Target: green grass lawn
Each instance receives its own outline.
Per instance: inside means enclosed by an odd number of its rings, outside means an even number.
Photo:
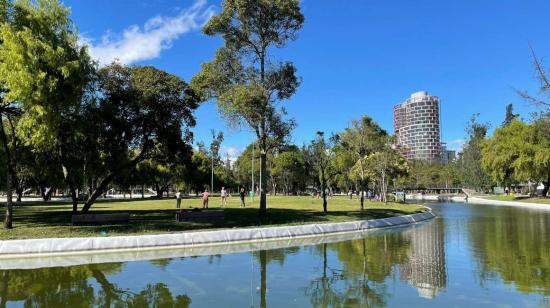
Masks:
[[[533,203],[550,204],[550,198],[537,197],[533,197],[519,196],[517,197],[513,195],[491,195],[489,196],[482,196],[482,198],[491,200],[504,201],[512,201],[529,203]]]
[[[48,203],[38,203],[17,205],[14,210],[14,229],[10,230],[0,229],[0,240],[33,238],[105,236],[136,234],[153,234],[202,229],[210,229],[278,225],[290,225],[310,223],[317,223],[338,222],[388,217],[402,215],[423,211],[423,207],[418,205],[390,203],[386,205],[379,202],[366,202],[364,211],[359,211],[359,203],[356,199],[350,200],[345,197],[336,197],[328,202],[329,213],[325,215],[322,211],[322,200],[305,197],[268,196],[268,216],[260,221],[258,214],[258,198],[253,206],[245,208],[239,208],[239,201],[237,197],[229,198],[228,206],[225,210],[225,220],[221,221],[201,223],[190,222],[176,223],[175,218],[175,199],[120,200],[105,201],[94,204],[90,213],[126,212],[130,214],[131,222],[126,224],[117,224],[101,226],[71,226],[71,205],[67,203],[52,202]],[[182,200],[182,208],[197,207],[202,207],[202,201],[197,198]],[[219,208],[221,204],[220,197],[210,198],[210,208]],[[4,220],[4,209],[1,210],[0,219]],[[248,197],[247,202],[251,201]]]

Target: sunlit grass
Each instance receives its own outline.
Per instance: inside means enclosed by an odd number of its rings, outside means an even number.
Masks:
[[[95,204],[91,209],[91,213],[128,212],[131,216],[131,222],[126,224],[116,224],[105,226],[71,226],[71,204],[58,202],[44,203],[32,203],[16,206],[14,213],[14,229],[10,230],[0,229],[0,239],[42,238],[47,237],[80,237],[137,234],[150,234],[202,229],[208,229],[278,225],[291,225],[309,223],[318,223],[337,222],[389,217],[408,214],[425,210],[420,205],[390,203],[386,204],[378,202],[365,202],[365,210],[360,211],[358,200],[344,197],[337,197],[328,200],[328,214],[323,214],[322,209],[322,200],[307,197],[268,196],[268,216],[260,220],[258,214],[258,206],[259,198],[255,198],[254,204],[247,198],[247,208],[239,208],[239,199],[235,197],[229,198],[224,221],[193,223],[189,222],[179,223],[175,222],[175,199],[115,200],[107,200]],[[202,207],[202,200],[198,198],[182,199],[182,208]],[[210,199],[210,208],[220,208],[221,200],[218,196]],[[4,212],[2,211],[0,219],[4,220]]]

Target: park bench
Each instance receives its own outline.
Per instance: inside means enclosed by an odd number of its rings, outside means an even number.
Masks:
[[[130,218],[129,213],[114,213],[110,214],[86,214],[72,215],[72,225],[93,224],[97,224],[97,225],[113,223],[125,223],[129,222]]]
[[[224,220],[224,210],[208,210],[195,209],[191,210],[181,210],[176,213],[176,222],[191,221],[201,221]]]

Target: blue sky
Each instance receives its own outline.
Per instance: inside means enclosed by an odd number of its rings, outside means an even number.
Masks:
[[[392,133],[392,106],[404,100],[413,92],[424,90],[442,99],[442,140],[449,142],[450,148],[456,148],[465,137],[464,128],[472,114],[480,112],[480,119],[497,127],[502,122],[506,103],[513,103],[517,112],[527,119],[535,108],[526,104],[514,93],[513,88],[527,89],[536,93],[537,87],[531,62],[529,45],[533,46],[540,57],[550,56],[550,24],[548,20],[549,0],[344,0],[340,1],[304,0],[301,4],[306,21],[298,39],[276,53],[276,59],[294,61],[303,82],[296,95],[283,104],[298,123],[291,140],[300,145],[312,139],[316,131],[337,132],[346,127],[351,120],[367,114]],[[72,17],[83,37],[92,47],[92,54],[105,62],[118,58],[129,64],[153,65],[180,76],[187,81],[200,69],[200,64],[211,59],[215,51],[222,43],[220,39],[204,36],[199,28],[211,15],[220,11],[221,1],[202,0],[66,0],[65,4],[72,8]],[[196,140],[209,141],[211,128],[226,132],[223,152],[234,156],[254,139],[248,131],[231,131],[218,115],[214,103],[205,103],[196,113],[198,124],[194,130]]]

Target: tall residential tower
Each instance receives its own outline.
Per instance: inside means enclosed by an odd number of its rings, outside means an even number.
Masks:
[[[405,157],[410,160],[429,160],[427,161],[441,160],[442,156],[442,149],[440,131],[440,102],[438,97],[429,95],[424,91],[414,93],[404,102],[394,106],[394,133],[397,139],[397,145]]]

